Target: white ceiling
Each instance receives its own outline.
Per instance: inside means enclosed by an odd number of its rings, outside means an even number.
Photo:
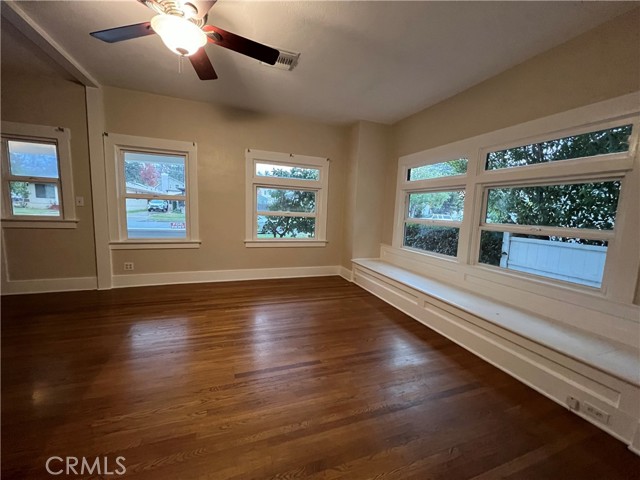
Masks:
[[[178,57],[165,48],[158,36],[150,36],[116,44],[106,44],[88,36],[89,32],[149,20],[154,12],[133,0],[123,1],[57,1],[19,2],[20,7],[91,74],[102,84],[197,100],[214,102],[257,111],[295,114],[333,123],[349,122],[360,119],[386,123],[392,123],[461,91],[637,6],[639,2],[514,2],[288,1],[284,2],[221,0],[211,9],[208,23],[275,47],[301,52],[300,64],[291,72],[266,67],[249,58],[213,45],[206,46],[220,79],[213,81],[199,81],[187,61],[182,75],[178,73]],[[25,63],[25,58],[12,50],[21,48],[13,32],[3,29],[2,62]],[[51,68],[44,59],[35,57],[41,71]]]

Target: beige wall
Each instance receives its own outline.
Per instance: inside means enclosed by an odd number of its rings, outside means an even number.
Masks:
[[[640,7],[621,16],[440,103],[406,118],[394,125],[394,154],[387,166],[387,176],[384,200],[384,225],[382,242],[390,244],[392,240],[397,164],[398,157],[524,122],[640,90]],[[635,303],[640,304],[640,278]]]
[[[184,250],[113,251],[113,274],[125,274],[122,263],[133,260],[135,267],[134,274],[151,273],[285,267],[339,265],[341,260],[343,210],[347,164],[349,132],[347,128],[328,125],[299,118],[255,113],[198,102],[184,100],[117,88],[105,88],[104,95],[106,130],[114,133],[197,142],[201,248]],[[326,247],[284,248],[246,248],[243,242],[245,238],[245,152],[247,148],[331,158],[329,185],[327,235],[328,243]]]
[[[150,273],[304,266],[339,265],[350,267],[350,258],[375,255],[379,241],[391,243],[397,157],[547,115],[628,93],[640,89],[639,21],[640,9],[636,10],[523,63],[390,127],[361,121],[351,127],[340,127],[289,116],[260,114],[203,103],[108,87],[104,89],[106,130],[116,133],[198,142],[198,170],[201,248],[188,250],[113,251],[113,274]],[[84,197],[86,206],[77,210],[80,221],[77,230],[4,230],[11,279],[29,279],[95,276],[95,255],[92,228],[85,97],[83,87],[60,78],[21,74],[2,69],[2,120],[67,126],[71,129],[75,193]],[[328,245],[322,248],[244,248],[245,147],[332,158],[329,184]],[[123,272],[125,260],[135,262],[134,272]]]
[[[3,229],[3,240],[6,253],[9,278],[13,280],[76,277],[92,277],[96,275],[89,165],[85,99],[84,88],[80,85],[58,78],[11,72],[2,68],[2,104],[1,119],[7,121],[65,127],[70,128],[74,191],[75,195],[84,197],[85,207],[75,207],[79,222],[76,229]]]
[[[342,247],[341,264],[346,268],[351,268],[351,260],[353,258],[353,241],[354,219],[356,204],[356,194],[357,170],[359,143],[360,122],[357,122],[349,128],[349,145],[348,149],[344,207],[342,231]]]
[[[350,138],[349,171],[347,187],[347,200],[345,206],[344,242],[342,265],[351,269],[351,258],[357,258],[378,257],[383,225],[383,207],[386,169],[390,158],[391,136],[391,127],[371,122],[360,121],[352,127]]]
[[[640,88],[640,9],[636,9],[498,75],[440,103],[415,114],[394,125],[394,155],[388,166],[385,194],[385,216],[383,242],[391,244],[397,157],[459,140],[636,91]]]

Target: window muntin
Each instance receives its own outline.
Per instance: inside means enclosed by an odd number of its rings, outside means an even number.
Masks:
[[[607,181],[605,182],[595,182],[537,186],[504,187],[488,189],[486,215],[485,219],[486,223],[526,225],[605,230],[613,230],[620,192],[620,181]]]
[[[72,179],[69,130],[64,128],[6,122],[2,122],[2,179],[3,183],[2,218],[7,221],[4,226],[18,226],[28,228],[53,227],[54,222],[66,223],[59,228],[74,228],[75,210]]]
[[[257,187],[256,199],[257,219],[257,237],[261,239],[291,239],[302,238],[315,239],[316,213],[316,192],[312,190],[303,190]]]
[[[104,136],[107,172],[107,191],[112,193],[108,196],[109,224],[111,249],[134,248],[127,243],[134,244],[136,249],[158,248],[157,243],[170,248],[193,248],[199,244],[197,189],[197,148],[195,143],[181,141],[133,136],[109,133]]]
[[[122,150],[122,166],[124,185],[126,239],[145,239],[166,240],[177,239],[184,240],[188,238],[187,216],[188,212],[186,173],[186,155],[182,155]]]
[[[481,227],[479,263],[596,288],[601,287],[609,238],[612,238],[620,192],[620,181],[604,181],[579,183],[499,188],[489,188],[486,197],[486,222]]]
[[[437,265],[441,256],[427,250],[421,250],[422,256],[416,257],[416,242],[406,241],[407,223],[448,227],[443,222],[417,218],[413,219],[408,215],[409,193],[462,189],[467,191],[464,218],[460,223],[457,261],[461,266],[446,266],[447,270],[464,271],[470,268],[474,275],[487,281],[501,283],[500,271],[508,271],[511,279],[522,288],[534,281],[536,290],[556,298],[564,285],[572,294],[614,299],[628,303],[635,295],[635,277],[630,278],[630,272],[637,269],[639,263],[632,238],[636,235],[637,181],[635,175],[640,119],[637,108],[629,96],[622,111],[610,111],[608,119],[602,120],[602,109],[596,106],[585,107],[578,113],[569,112],[526,124],[511,127],[421,152],[412,153],[399,159],[393,243],[393,247],[407,250],[409,257],[429,265]],[[487,260],[490,252],[483,245],[491,238],[502,240],[503,236],[510,236],[512,244],[524,245],[532,251],[542,241],[567,258],[569,252],[594,247],[606,260],[601,270],[573,278],[561,272],[550,273],[543,280],[540,273],[517,270],[515,262],[508,262],[508,268]],[[534,144],[517,138],[537,138],[540,145],[549,142],[551,148],[555,139],[568,139],[573,141],[571,154],[564,159],[575,158],[575,162],[561,162],[561,155],[549,155],[538,168],[496,168],[489,172],[485,168],[488,154],[507,151],[514,145]],[[469,157],[468,174],[415,181],[408,180],[408,171],[416,165],[434,164],[446,157]],[[499,207],[499,196],[516,189],[521,196],[520,207],[527,207],[525,200],[541,190],[555,202],[530,211],[527,216],[513,217],[517,210]],[[578,151],[579,143],[573,139],[583,135],[580,141],[591,150]],[[583,203],[566,205],[574,198],[586,199]],[[544,135],[545,130],[565,133]],[[560,242],[571,246],[557,248]],[[558,264],[564,263],[566,259],[558,258]],[[614,139],[607,143],[607,134]],[[513,257],[519,252],[511,250]],[[502,148],[490,147],[504,144]]]
[[[414,181],[446,177],[453,176],[466,175],[468,160],[467,158],[460,158],[443,162],[413,167],[407,169],[407,181]]]
[[[290,165],[265,163],[257,162],[255,165],[255,172],[256,176],[287,178],[302,180],[318,181],[320,178],[320,170],[316,168],[306,168]]]
[[[596,156],[607,154],[625,152],[629,150],[629,141],[632,131],[632,124],[617,127],[531,144],[488,153],[486,159],[485,170],[492,170],[518,167],[564,160]]]
[[[329,165],[328,159],[322,158],[253,150],[246,150],[247,168],[247,239],[245,243],[248,247],[296,245],[323,246],[326,242],[326,221],[328,174]]]
[[[9,161],[8,172],[9,187],[11,199],[11,215],[15,217],[25,216],[30,217],[60,217],[60,186],[57,145],[55,141],[48,142],[7,139],[6,146]]]
[[[450,190],[448,191],[420,191],[407,193],[403,241],[403,246],[437,254],[456,257],[458,248],[459,232],[463,215],[465,190]]]

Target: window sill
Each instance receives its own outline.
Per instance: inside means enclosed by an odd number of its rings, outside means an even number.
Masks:
[[[324,240],[245,240],[245,247],[250,248],[259,248],[298,247],[325,247],[328,242]]]
[[[158,249],[195,249],[200,248],[201,241],[196,241],[169,242],[163,241],[137,241],[115,242],[110,242],[110,250],[135,250]]]
[[[18,228],[23,229],[27,228],[42,229],[76,229],[79,220],[75,219],[53,219],[49,220],[35,219],[20,219],[12,218],[10,219],[2,219],[1,222],[2,228]]]

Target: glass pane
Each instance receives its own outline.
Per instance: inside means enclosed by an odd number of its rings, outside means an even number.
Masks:
[[[409,193],[409,206],[408,214],[409,218],[417,218],[439,220],[461,221],[463,217],[463,210],[465,190],[459,190],[457,191],[436,192],[422,193]]]
[[[186,190],[185,173],[185,157],[181,156],[130,152],[124,152],[124,171],[127,193],[174,195],[185,195]]]
[[[616,212],[620,190],[620,181],[592,183],[489,189],[486,222],[527,225],[596,229],[603,230],[610,230],[614,228]]]
[[[300,212],[306,212],[311,213],[315,212],[315,203],[316,195],[314,191],[296,190],[291,190],[267,188],[258,187],[256,202],[258,211]]]
[[[285,178],[292,178],[306,180],[312,180],[317,181],[320,177],[320,170],[318,169],[296,167],[280,165],[276,165],[263,163],[256,163],[256,175],[259,176],[278,177]]]
[[[43,143],[9,140],[8,145],[11,175],[21,176],[53,178],[58,178],[58,164],[57,147],[55,143]]]
[[[127,234],[130,239],[146,238],[159,239],[186,239],[186,210],[184,201],[173,200],[169,201],[156,199],[136,199],[126,198],[126,207]]]
[[[56,184],[44,183],[10,182],[10,190],[12,211],[13,215],[46,216],[59,217],[61,216],[58,186]]]
[[[430,226],[419,224],[406,223],[405,227],[404,246],[441,254],[451,256],[456,256],[458,247],[459,229],[452,227]]]
[[[315,217],[295,217],[283,216],[259,215],[257,218],[257,239],[311,239],[315,238]]]
[[[599,131],[547,141],[490,153],[487,155],[486,170],[516,167],[569,159],[594,156],[627,151],[629,147],[629,140],[632,130],[632,124]]]
[[[408,169],[407,181],[413,181],[460,175],[465,175],[467,171],[467,166],[468,160],[465,158],[461,158],[445,162],[421,166]]]
[[[506,232],[482,231],[479,261],[482,263],[541,276],[598,288],[601,286],[607,250],[607,242],[575,238],[548,236],[523,235]]]

